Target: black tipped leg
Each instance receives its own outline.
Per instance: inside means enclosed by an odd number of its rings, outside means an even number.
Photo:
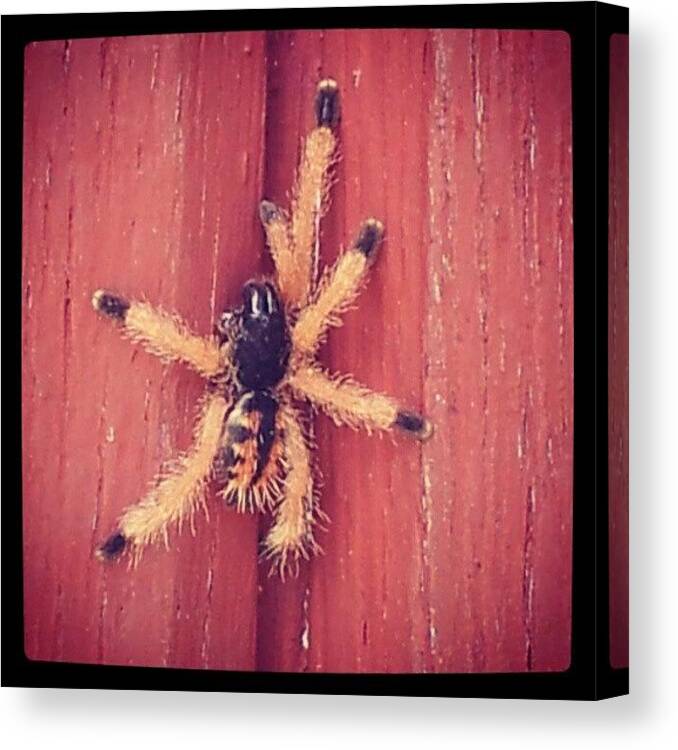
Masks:
[[[120,556],[125,549],[127,541],[123,534],[117,532],[110,536],[96,551],[96,556],[99,560],[104,561],[112,560]]]
[[[93,294],[92,303],[94,309],[109,317],[122,321],[125,319],[130,303],[124,299],[104,290],[98,290]]]
[[[259,215],[261,223],[265,226],[275,220],[281,218],[282,214],[281,209],[273,202],[266,200],[262,200],[259,207]]]
[[[315,102],[315,110],[316,120],[318,127],[328,127],[332,128],[336,126],[339,120],[339,108],[338,85],[333,79],[324,79],[318,84]]]
[[[354,247],[366,256],[371,263],[376,256],[376,252],[384,233],[384,228],[382,223],[375,219],[368,219],[362,226],[359,235],[355,242]]]
[[[426,440],[432,435],[433,431],[432,424],[426,419],[420,415],[413,412],[399,411],[394,424],[404,431],[407,432],[420,440]]]

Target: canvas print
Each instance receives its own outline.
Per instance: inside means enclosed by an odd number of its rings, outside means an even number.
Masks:
[[[24,649],[34,661],[272,672],[365,673],[498,673],[563,672],[570,666],[572,629],[573,369],[572,89],[570,36],[562,31],[467,29],[340,29],[179,34],[34,42],[25,48],[22,294]]]

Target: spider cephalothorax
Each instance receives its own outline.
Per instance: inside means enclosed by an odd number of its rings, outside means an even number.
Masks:
[[[273,284],[269,282],[249,281],[243,288],[243,306],[232,313],[226,313],[221,317],[220,336],[221,344],[230,343],[232,347],[232,365],[234,377],[242,388],[257,390],[276,387],[283,378],[287,369],[291,345],[284,307]]]
[[[423,440],[433,432],[430,423],[417,413],[402,410],[393,398],[371,391],[348,377],[328,374],[317,363],[315,354],[329,327],[340,325],[342,312],[356,299],[383,235],[383,226],[375,219],[366,220],[351,248],[343,253],[317,284],[314,274],[314,252],[317,221],[327,204],[330,172],[336,147],[335,129],[338,119],[338,90],[334,80],[319,83],[315,103],[316,126],[306,138],[294,191],[290,215],[268,200],[261,203],[260,216],[277,270],[273,279],[247,281],[243,288],[241,306],[224,312],[215,326],[215,336],[203,338],[192,333],[180,319],[142,302],[130,301],[101,289],[92,297],[95,309],[120,323],[126,333],[162,358],[182,360],[206,378],[207,386],[191,449],[162,472],[144,499],[123,512],[116,530],[96,551],[101,560],[117,557],[128,548],[136,560],[147,544],[166,537],[170,525],[191,517],[204,501],[204,484],[214,478],[224,499],[241,511],[268,511],[275,517],[264,543],[264,553],[273,558],[282,576],[301,557],[318,550],[313,528],[324,515],[317,505],[307,429],[297,404],[307,402],[331,416],[336,423],[378,431],[402,430]]]

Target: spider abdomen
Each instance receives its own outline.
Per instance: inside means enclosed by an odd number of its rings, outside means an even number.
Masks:
[[[277,495],[281,470],[281,461],[283,454],[281,428],[278,416],[278,403],[272,395],[265,391],[248,391],[241,395],[226,419],[222,434],[222,445],[215,462],[216,479],[224,484],[223,494],[228,502],[236,503],[241,511],[270,504]]]

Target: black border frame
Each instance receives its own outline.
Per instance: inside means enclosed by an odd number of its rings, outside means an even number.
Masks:
[[[609,39],[611,33],[628,33],[628,9],[596,2],[540,3],[397,7],[383,7],[37,15],[4,16],[2,26],[2,101],[3,109],[2,232],[4,281],[7,285],[3,325],[6,372],[3,385],[4,403],[20,398],[21,326],[21,220],[23,117],[23,57],[25,44],[39,40],[129,35],[266,29],[414,27],[564,30],[570,35],[572,84],[574,231],[574,409],[572,635],[570,668],[563,672],[454,674],[298,674],[93,665],[27,660],[23,649],[22,492],[21,461],[5,441],[4,501],[2,509],[3,686],[427,696],[562,699],[594,700],[628,693],[629,669],[611,669],[609,656],[608,421],[608,378],[607,325],[608,321],[607,260],[608,247]],[[21,436],[21,415],[6,419],[16,437]]]

